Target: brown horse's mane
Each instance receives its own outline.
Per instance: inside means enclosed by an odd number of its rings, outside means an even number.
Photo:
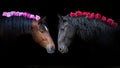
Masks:
[[[13,37],[20,36],[18,35],[25,34],[29,34],[31,32],[31,28],[32,22],[34,20],[26,18],[21,16],[22,17],[13,16],[8,18],[6,17],[2,17],[0,20],[0,37],[4,38],[7,37],[11,37],[9,36]]]

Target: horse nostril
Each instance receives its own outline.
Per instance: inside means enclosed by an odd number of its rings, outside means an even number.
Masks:
[[[51,50],[55,51],[55,48],[53,47],[52,46]]]
[[[60,51],[63,49],[59,48]]]
[[[48,53],[54,53],[55,52],[55,48],[51,46],[47,46],[46,48]]]
[[[68,48],[64,47],[60,47],[59,50],[61,53],[67,53],[68,52]]]

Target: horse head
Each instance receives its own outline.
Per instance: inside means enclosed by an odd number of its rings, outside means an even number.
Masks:
[[[75,33],[75,32],[74,28],[75,29],[70,23],[69,25],[69,21],[67,17],[65,16],[58,15],[59,19],[59,25],[58,32],[59,30],[58,35],[58,50],[62,53],[67,53],[68,51],[68,46],[70,46],[70,44],[72,41],[72,39]]]
[[[33,38],[35,41],[36,42],[42,46],[42,47],[46,48],[47,52],[50,53],[54,53],[55,49],[55,45],[51,37],[48,29],[45,24],[45,21],[46,17],[42,18],[41,20],[37,21],[33,21],[32,24],[32,34]]]

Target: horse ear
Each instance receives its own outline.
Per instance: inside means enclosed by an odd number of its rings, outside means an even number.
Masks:
[[[40,23],[41,22],[46,20],[46,16],[45,16],[39,20],[39,25]]]
[[[57,15],[60,20],[64,19],[63,18],[63,16],[59,14]]]
[[[45,21],[46,20],[46,16],[45,16],[40,20]]]

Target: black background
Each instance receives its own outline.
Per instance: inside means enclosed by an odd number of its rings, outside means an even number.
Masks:
[[[1,63],[13,63],[29,65],[44,65],[42,66],[49,65],[71,65],[90,64],[109,64],[107,65],[114,64],[119,64],[119,54],[115,52],[107,52],[107,50],[105,50],[102,52],[96,49],[92,44],[86,43],[79,39],[73,41],[72,45],[69,48],[69,52],[66,54],[62,54],[56,49],[56,52],[53,54],[48,54],[44,48],[37,44],[33,41],[31,36],[27,35],[24,35],[19,38],[17,42],[17,45],[10,45],[6,47],[2,50],[2,54],[1,54],[3,58],[1,59],[5,60]],[[73,11],[73,12],[79,10],[84,11],[88,11],[97,13],[97,12],[108,17],[112,18],[118,22],[119,22],[120,14],[119,6],[119,2],[118,2],[114,0],[74,0],[34,0],[15,0],[17,1],[11,0],[1,0],[0,3],[0,13],[2,13],[4,11],[24,11],[39,15],[42,17],[47,16],[47,24],[51,35],[56,45],[56,47],[57,49],[57,35],[58,31],[57,29],[58,23],[58,19],[57,14],[65,15]],[[80,41],[82,42],[79,42]]]

